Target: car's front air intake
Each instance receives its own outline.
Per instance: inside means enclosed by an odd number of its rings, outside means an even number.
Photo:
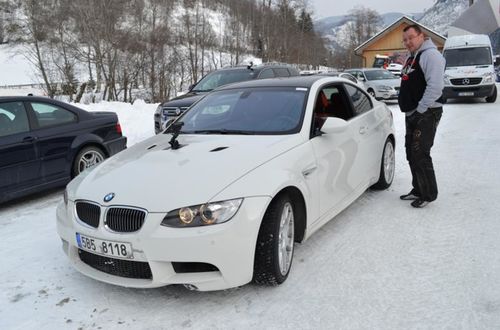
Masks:
[[[92,227],[97,228],[99,224],[100,214],[100,208],[98,205],[86,202],[81,202],[77,201],[76,204],[76,209],[77,215],[79,220]]]
[[[81,261],[93,268],[106,273],[109,274],[122,277],[140,279],[152,279],[152,275],[150,267],[147,262],[142,262],[125,260],[106,257],[87,252],[82,250],[78,250],[79,256]]]
[[[108,209],[106,214],[105,225],[111,230],[117,232],[134,232],[139,230],[142,226],[144,222],[146,216],[146,212],[144,210],[132,208],[112,207]]]

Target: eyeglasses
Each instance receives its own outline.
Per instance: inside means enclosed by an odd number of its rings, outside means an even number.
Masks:
[[[420,36],[418,35],[411,35],[406,38],[403,38],[402,43],[405,44],[414,39]]]

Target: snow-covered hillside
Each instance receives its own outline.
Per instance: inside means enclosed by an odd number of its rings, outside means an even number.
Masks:
[[[432,30],[442,35],[446,35],[448,27],[469,7],[469,0],[439,0],[428,10],[427,10],[418,22],[426,26]]]
[[[379,31],[386,27],[405,15],[421,23],[437,33],[445,35],[449,26],[468,8],[469,4],[468,0],[438,0],[434,5],[423,13],[397,13],[399,12],[381,14],[382,22],[378,28]],[[345,48],[349,42],[347,33],[348,25],[352,23],[352,17],[348,15],[342,16],[335,16],[323,18],[315,21],[316,29],[322,33],[330,42],[331,49],[336,49],[340,46]]]

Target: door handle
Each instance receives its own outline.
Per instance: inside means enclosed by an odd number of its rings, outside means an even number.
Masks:
[[[33,142],[37,139],[36,138],[32,136],[28,136],[22,139],[24,140],[21,141],[26,142]]]
[[[359,128],[359,133],[361,134],[365,134],[367,132],[368,128],[365,126],[363,126]]]

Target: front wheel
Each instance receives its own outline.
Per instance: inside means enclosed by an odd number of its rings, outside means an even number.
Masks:
[[[492,95],[488,97],[486,97],[486,102],[490,103],[494,103],[496,101],[497,95],[497,89],[495,85],[494,90],[494,91]]]
[[[74,177],[78,175],[85,170],[98,164],[102,162],[106,157],[103,151],[99,148],[95,146],[90,146],[82,149],[76,156],[72,166],[72,176]]]
[[[395,167],[395,159],[394,144],[391,139],[387,138],[383,151],[381,163],[380,174],[378,182],[373,185],[371,188],[379,190],[387,189],[392,183],[394,177]]]
[[[271,202],[264,216],[259,232],[257,240],[254,264],[254,270],[253,281],[258,284],[271,285],[277,285],[282,283],[287,279],[292,263],[294,248],[294,238],[295,212],[292,200],[286,195],[281,195]]]

